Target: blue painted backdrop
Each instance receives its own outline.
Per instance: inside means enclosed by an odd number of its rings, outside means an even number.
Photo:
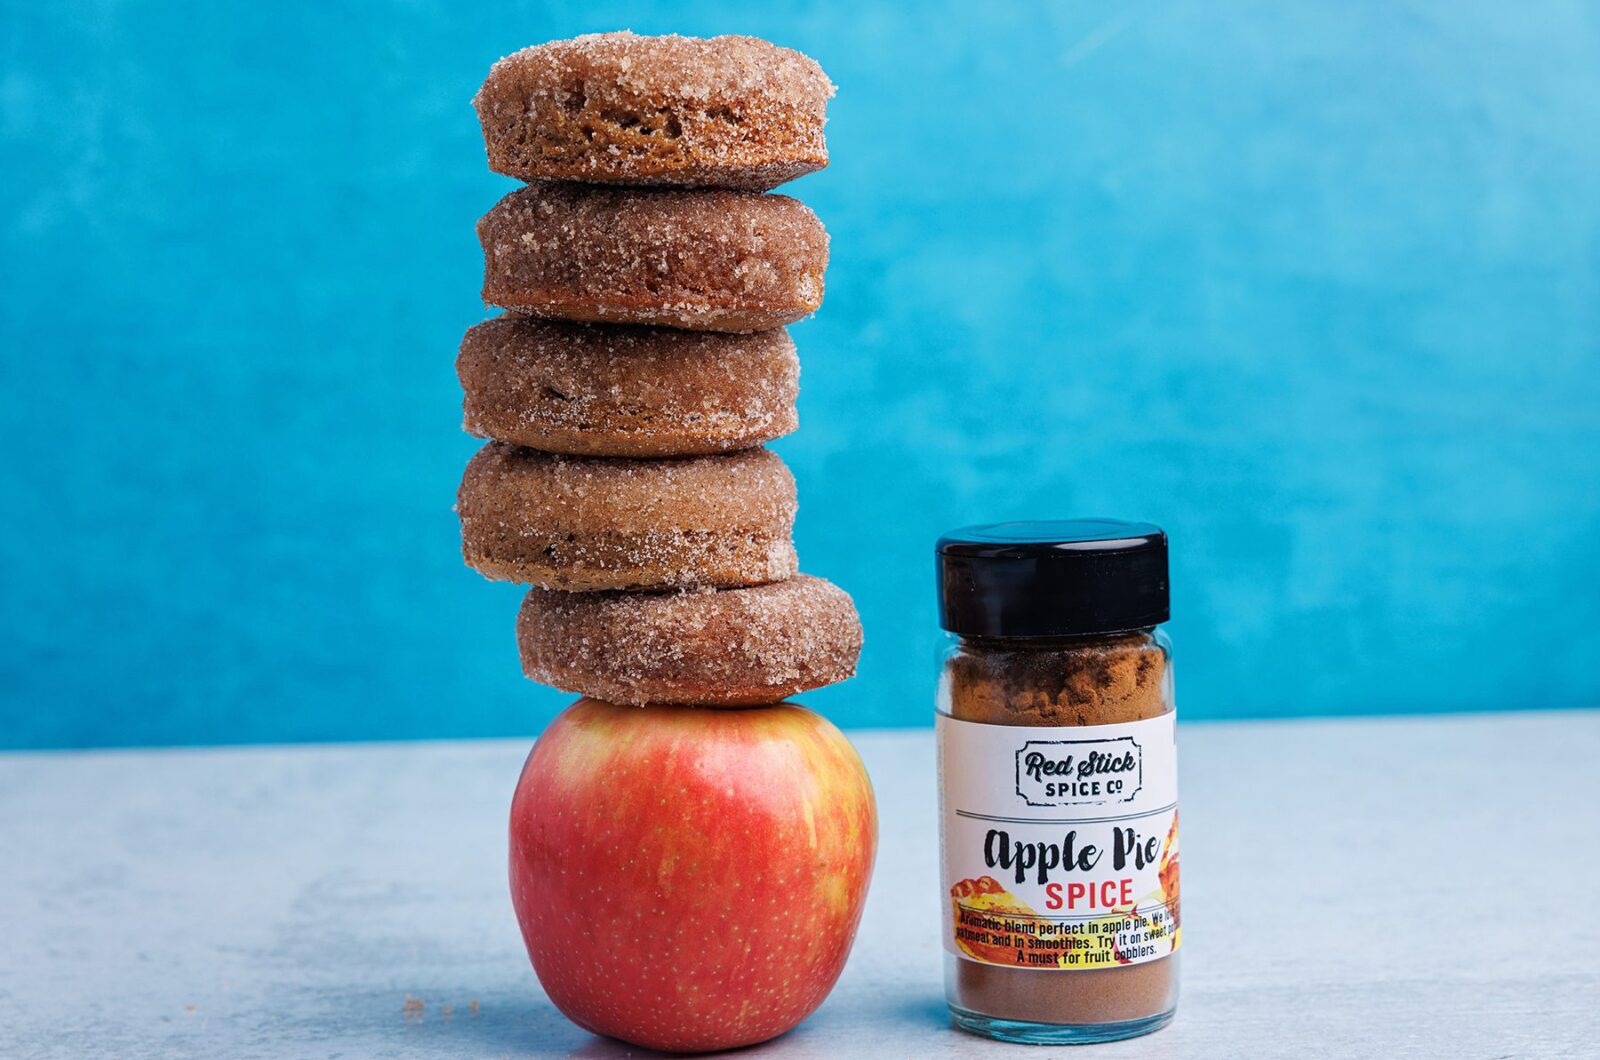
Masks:
[[[841,87],[828,126],[834,167],[792,186],[830,225],[834,253],[824,311],[794,330],[805,364],[801,432],[778,446],[800,480],[802,562],[854,591],[869,634],[859,679],[808,699],[848,725],[918,725],[928,721],[933,644],[929,544],[944,527],[1005,517],[1105,513],[1159,521],[1173,534],[1181,702],[1191,718],[1600,705],[1600,19],[1593,4],[1428,3],[979,5],[918,3],[561,5],[430,2],[344,4],[7,3],[0,43],[0,744],[32,746],[531,734],[566,700],[519,677],[511,631],[518,593],[461,567],[450,501],[473,442],[460,433],[452,357],[462,329],[482,317],[473,220],[512,185],[486,171],[469,98],[493,58],[525,44],[594,29],[759,33],[815,55]]]

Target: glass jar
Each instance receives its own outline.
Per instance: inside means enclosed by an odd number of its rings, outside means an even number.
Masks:
[[[972,526],[945,536],[937,546],[941,623],[952,639],[942,659],[937,708],[946,997],[955,1023],[961,1029],[1002,1040],[1047,1044],[1116,1040],[1156,1030],[1171,1018],[1177,1001],[1179,929],[1177,802],[1170,645],[1156,626],[1168,617],[1166,537],[1158,527],[1109,519]]]

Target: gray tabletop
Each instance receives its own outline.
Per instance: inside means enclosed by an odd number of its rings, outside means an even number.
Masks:
[[[0,756],[0,1050],[6,1057],[481,1057],[638,1055],[568,1025],[542,996],[522,949],[504,884],[504,819],[526,741]],[[1184,997],[1173,1025],[1149,1038],[1088,1049],[1093,1057],[1525,1057],[1600,1056],[1600,919],[1593,887],[1600,876],[1600,712],[1392,720],[1191,725],[1180,728],[1184,826]],[[949,1031],[941,997],[931,732],[854,732],[880,797],[883,844],[857,950],[830,1000],[795,1032],[750,1053],[778,1057],[962,1057],[1027,1052]]]

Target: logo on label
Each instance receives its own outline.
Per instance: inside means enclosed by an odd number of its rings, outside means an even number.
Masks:
[[[1133,737],[1077,741],[1029,741],[1016,751],[1016,792],[1027,805],[1041,807],[1102,804],[1132,801],[1142,787],[1143,771],[1142,750]]]

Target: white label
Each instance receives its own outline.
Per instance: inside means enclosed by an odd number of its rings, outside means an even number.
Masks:
[[[1048,970],[1105,968],[1169,956],[1179,946],[1178,843],[1174,713],[1155,718],[1104,726],[1038,727],[992,725],[938,716],[944,939],[948,951],[982,963]]]

